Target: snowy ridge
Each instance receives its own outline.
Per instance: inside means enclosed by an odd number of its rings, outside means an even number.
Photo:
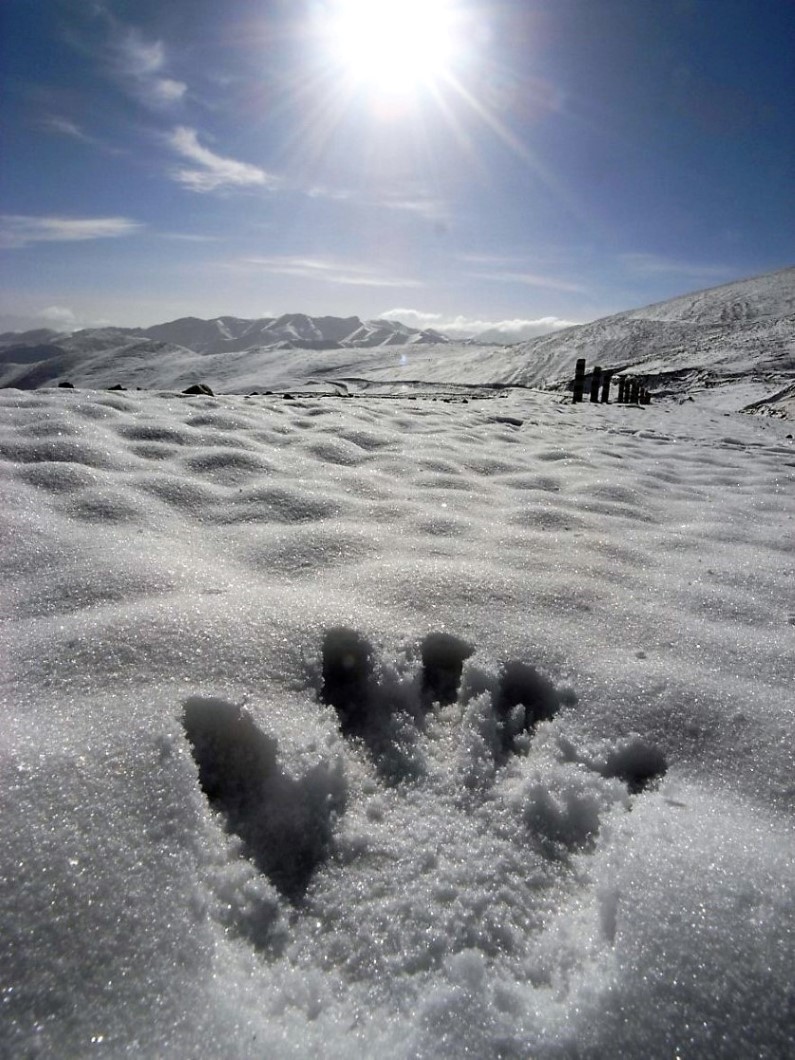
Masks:
[[[758,323],[795,315],[795,267],[757,277],[722,285],[652,305],[623,315],[635,318],[718,326]]]
[[[138,329],[135,333],[168,343],[187,347],[201,354],[244,351],[248,349],[289,348],[332,349],[336,347],[364,347],[447,341],[441,335],[412,328],[397,322],[379,320],[363,322],[357,317],[340,318],[331,316],[316,317],[295,313],[273,318],[250,320],[227,317],[210,320],[187,318],[144,329]]]

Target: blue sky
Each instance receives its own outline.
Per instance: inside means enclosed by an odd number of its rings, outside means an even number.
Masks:
[[[0,8],[1,150],[0,161],[0,328],[151,324],[183,316],[270,316],[285,312],[398,317],[409,323],[474,331],[499,324],[533,334],[795,263],[795,62],[795,3],[786,0],[346,0],[5,0]]]

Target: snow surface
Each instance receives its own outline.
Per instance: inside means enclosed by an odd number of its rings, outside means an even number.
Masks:
[[[690,402],[632,406],[572,405],[550,393],[388,384],[278,396],[185,397],[170,392],[0,391],[2,774],[0,829],[0,1055],[18,1057],[615,1057],[781,1057],[795,1053],[795,837],[793,833],[793,534],[795,458],[790,424]]]

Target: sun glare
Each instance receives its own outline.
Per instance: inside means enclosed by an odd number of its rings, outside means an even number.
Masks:
[[[431,86],[447,74],[461,43],[456,38],[456,18],[452,0],[336,0],[330,12],[328,27],[328,44],[332,61],[354,85],[374,93],[403,94]]]

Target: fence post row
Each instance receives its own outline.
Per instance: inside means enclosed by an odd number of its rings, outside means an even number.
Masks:
[[[651,394],[647,388],[643,386],[638,378],[619,375],[617,402],[621,404],[628,403],[646,405],[651,403]],[[609,403],[611,382],[616,373],[615,369],[604,370],[599,366],[595,366],[592,371],[590,393],[590,401],[594,403]],[[581,358],[576,361],[574,380],[572,386],[572,403],[582,402],[584,392],[586,368],[586,358]]]

